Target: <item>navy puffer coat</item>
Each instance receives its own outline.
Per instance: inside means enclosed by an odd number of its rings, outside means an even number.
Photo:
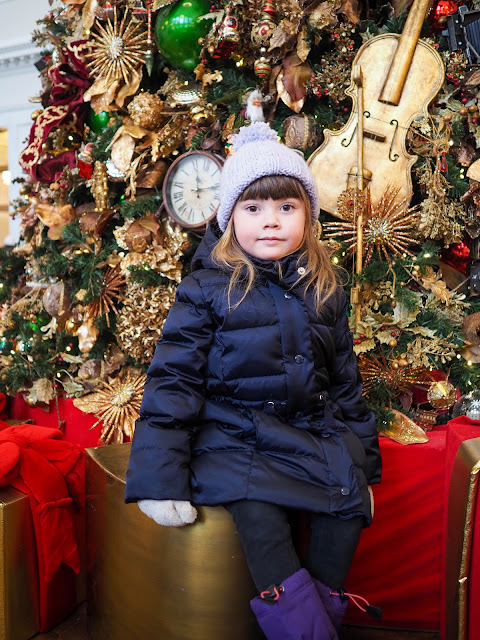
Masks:
[[[126,485],[126,502],[148,499],[191,500],[194,504],[213,505],[244,499],[253,499],[347,518],[360,514],[370,523],[370,503],[367,485],[380,482],[381,464],[374,416],[362,400],[361,385],[347,319],[347,300],[341,287],[317,316],[311,292],[304,296],[297,269],[298,253],[281,259],[282,280],[276,263],[255,260],[260,275],[255,286],[238,308],[229,311],[226,297],[229,275],[213,265],[210,254],[217,237],[210,227],[196,253],[192,271],[179,286],[148,373],[141,409],[134,436]]]

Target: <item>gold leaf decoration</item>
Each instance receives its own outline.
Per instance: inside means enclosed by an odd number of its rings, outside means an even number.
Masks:
[[[424,430],[409,417],[397,410],[391,410],[394,415],[391,423],[387,429],[380,432],[380,435],[383,435],[401,444],[415,444],[428,442],[429,439]]]

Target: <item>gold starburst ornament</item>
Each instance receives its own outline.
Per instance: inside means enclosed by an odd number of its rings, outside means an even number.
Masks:
[[[424,367],[407,366],[395,368],[392,362],[388,361],[383,354],[379,357],[362,355],[359,356],[358,363],[359,368],[363,381],[363,393],[366,395],[379,384],[384,385],[390,390],[398,395],[408,392],[417,380],[420,374],[424,372]]]
[[[416,207],[408,207],[409,198],[397,200],[399,189],[388,186],[379,201],[375,206],[367,199],[364,215],[363,232],[363,244],[364,266],[368,264],[376,251],[381,260],[383,256],[390,265],[393,255],[399,255],[405,253],[412,256],[411,246],[417,244],[416,235],[416,229],[419,217]],[[322,225],[325,239],[334,238],[339,240],[346,245],[348,254],[353,254],[356,249],[356,242],[357,223],[353,201],[353,194],[345,194],[342,209],[344,219],[340,222],[327,222]]]
[[[130,84],[132,76],[145,61],[145,57],[147,46],[147,39],[145,29],[142,23],[132,19],[127,10],[118,23],[116,10],[112,21],[107,21],[104,26],[98,19],[95,23],[95,30],[90,35],[94,39],[89,56],[90,61],[87,65],[92,76],[101,76],[109,83],[122,78],[125,84]]]
[[[98,419],[91,429],[103,422],[101,438],[105,444],[120,443],[124,441],[125,436],[132,438],[136,420],[139,416],[140,406],[146,379],[146,375],[133,368],[124,368],[118,376],[100,384],[99,390],[74,400],[74,406],[86,413],[94,414]]]
[[[90,101],[93,109],[98,113],[103,110],[114,110],[123,107],[125,100],[128,96],[136,94],[142,77],[141,68],[145,63],[148,46],[148,39],[144,24],[131,16],[130,12],[126,10],[120,20],[117,20],[117,10],[115,6],[113,19],[103,23],[97,19],[91,32],[89,60],[87,64],[91,76],[95,77],[94,84],[84,93],[84,101]]]

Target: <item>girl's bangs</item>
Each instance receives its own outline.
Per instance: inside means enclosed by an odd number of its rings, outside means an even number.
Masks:
[[[303,186],[297,179],[290,176],[276,175],[268,175],[260,178],[248,185],[239,198],[239,201],[252,200],[266,200],[271,198],[275,199],[292,198],[296,198],[310,202]]]

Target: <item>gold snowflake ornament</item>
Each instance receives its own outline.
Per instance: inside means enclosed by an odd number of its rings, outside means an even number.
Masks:
[[[127,86],[138,72],[139,67],[145,62],[145,56],[147,49],[147,37],[145,29],[142,23],[131,19],[127,10],[118,23],[115,9],[113,21],[108,20],[104,26],[100,21],[96,20],[95,27],[97,33],[92,31],[91,36],[94,40],[89,56],[91,60],[88,65],[91,75],[103,77],[107,84],[122,79]]]
[[[122,443],[125,436],[133,437],[135,422],[139,415],[140,407],[146,376],[133,368],[126,368],[115,378],[101,384],[99,390],[74,400],[74,405],[83,412],[95,414],[98,419],[91,429],[103,422],[101,438],[105,444],[116,443]]]
[[[409,247],[417,243],[416,238],[418,219],[417,207],[408,208],[409,198],[397,201],[399,190],[388,186],[376,206],[367,201],[363,225],[364,265],[368,265],[376,249],[380,258],[384,257],[391,264],[391,254],[404,254],[413,255]],[[356,248],[356,233],[357,221],[352,207],[344,206],[342,210],[344,218],[343,222],[333,222],[323,223],[324,239],[335,238],[346,244],[348,254],[353,254]]]

